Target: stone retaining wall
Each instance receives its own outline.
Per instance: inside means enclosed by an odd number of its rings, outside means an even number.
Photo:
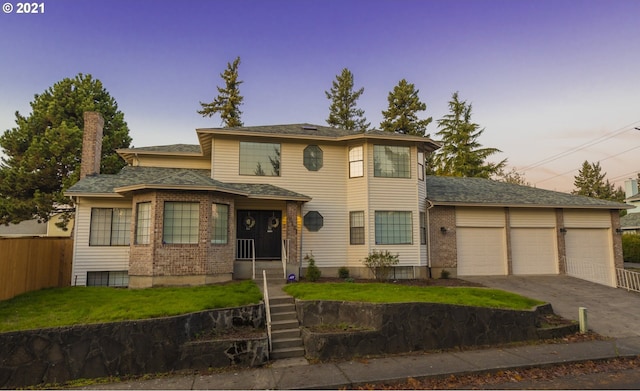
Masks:
[[[251,366],[265,364],[268,359],[268,345],[266,334],[263,338],[235,340],[199,340],[204,335],[210,334],[212,330],[222,330],[234,327],[249,327],[265,330],[264,304],[251,306],[206,311],[173,317],[13,332],[0,334],[0,388],[14,388],[37,384],[58,383],[76,379],[163,372],[184,369],[202,369],[233,365]]]
[[[323,360],[332,359],[347,359],[359,356],[452,348],[456,347],[485,345],[539,339],[538,330],[538,315],[552,313],[551,305],[547,304],[530,311],[522,311],[427,303],[378,304],[328,301],[306,301],[296,300],[296,309],[303,328],[302,334],[307,357]],[[366,331],[340,332],[312,332],[308,327],[323,325],[352,325],[362,327]]]

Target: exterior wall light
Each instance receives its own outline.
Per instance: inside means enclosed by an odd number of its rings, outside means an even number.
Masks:
[[[440,229],[441,233],[446,234],[447,230],[447,228],[443,226],[441,226]]]

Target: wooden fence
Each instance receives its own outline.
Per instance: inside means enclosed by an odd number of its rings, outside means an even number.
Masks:
[[[28,238],[0,238],[0,300],[6,300],[22,293],[50,287],[60,287],[69,286],[71,281],[73,239],[67,238],[32,237]]]

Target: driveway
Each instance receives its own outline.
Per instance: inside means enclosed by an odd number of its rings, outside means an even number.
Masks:
[[[640,336],[640,293],[630,292],[622,289],[610,287],[563,275],[552,276],[484,276],[464,277],[463,279],[483,284],[488,287],[512,292],[532,298],[551,303],[555,313],[567,319],[578,320],[578,307],[587,307],[588,328],[602,335],[616,338],[633,337]]]

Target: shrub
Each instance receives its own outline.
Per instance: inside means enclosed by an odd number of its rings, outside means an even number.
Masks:
[[[314,257],[311,251],[311,255],[307,254],[304,259],[308,262],[308,265],[305,274],[305,278],[309,281],[313,282],[317,281],[320,277],[321,273],[320,269],[316,266]]]
[[[344,267],[340,267],[338,271],[338,277],[342,279],[345,279],[350,277],[350,273],[348,268]]]
[[[363,264],[372,272],[376,280],[384,280],[388,279],[394,265],[399,264],[399,255],[392,255],[388,250],[380,251],[375,250],[363,260]]]
[[[446,269],[442,269],[440,276],[441,279],[448,279],[450,276],[450,272],[447,270]]]
[[[640,234],[623,234],[622,238],[623,258],[625,262],[640,262]]]

